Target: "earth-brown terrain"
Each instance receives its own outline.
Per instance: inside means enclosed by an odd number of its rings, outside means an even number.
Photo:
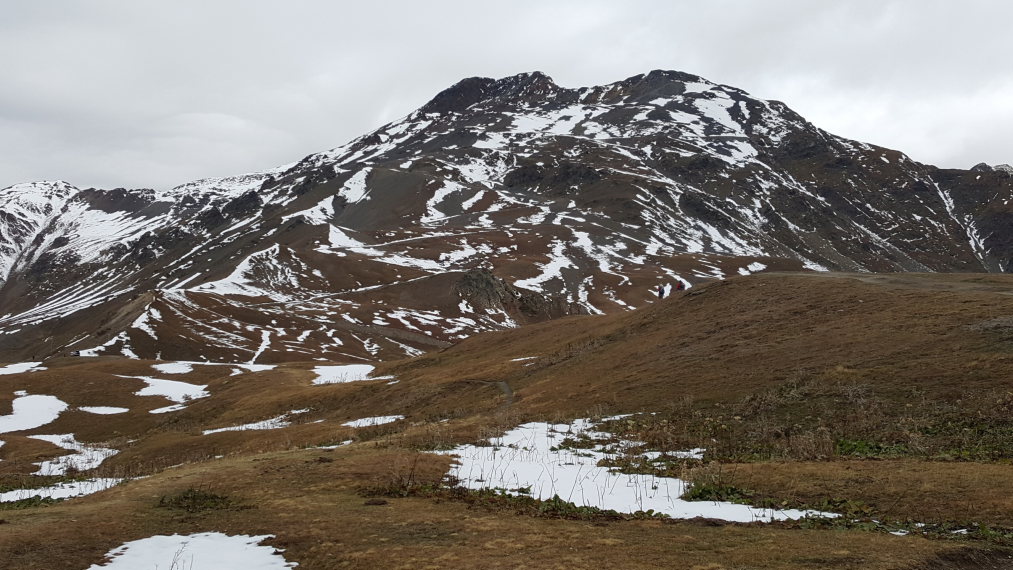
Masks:
[[[314,385],[313,363],[286,363],[270,370],[248,371],[229,366],[193,364],[189,372],[168,376],[150,368],[158,362],[111,357],[51,359],[42,370],[0,376],[0,416],[10,413],[15,391],[54,395],[70,407],[48,426],[0,435],[0,487],[37,486],[84,476],[128,477],[124,483],[89,496],[55,502],[23,502],[0,505],[0,566],[13,569],[86,568],[122,542],[152,535],[206,531],[262,535],[301,568],[570,568],[604,564],[627,568],[1013,568],[1013,478],[1009,477],[1013,452],[1013,277],[1005,275],[768,273],[707,282],[635,311],[603,316],[576,316],[475,337],[412,359],[380,364],[369,381]],[[640,441],[652,451],[706,448],[703,460],[619,463],[615,469],[684,477],[704,499],[814,508],[844,514],[840,519],[746,524],[617,514],[453,488],[444,476],[454,458],[432,452],[483,440],[527,421],[561,421],[634,413],[604,424],[615,437]],[[45,477],[32,474],[38,462],[67,452],[27,435],[73,433],[77,440],[119,450],[92,472]],[[145,383],[127,376],[154,376],[207,386],[209,394],[168,415],[147,412],[172,403],[160,397],[134,395]],[[206,430],[265,420],[301,409],[287,428],[202,434]],[[405,419],[373,427],[342,427],[349,419],[400,414]],[[101,417],[78,409],[83,406],[120,406],[130,411]]]

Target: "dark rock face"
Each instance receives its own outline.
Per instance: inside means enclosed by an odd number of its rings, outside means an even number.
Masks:
[[[234,199],[226,204],[222,210],[222,214],[226,217],[232,219],[237,219],[248,216],[256,212],[263,207],[263,202],[259,195],[256,191],[251,190]]]
[[[435,113],[462,112],[472,105],[485,98],[491,86],[496,82],[492,78],[486,78],[473,77],[464,79],[451,87],[441,92],[433,99],[419,110],[423,113]]]
[[[454,292],[462,300],[477,309],[503,311],[522,322],[555,318],[568,315],[587,314],[587,309],[576,304],[566,302],[558,298],[552,298],[529,291],[522,291],[496,276],[489,269],[476,269],[468,272],[454,285]]]

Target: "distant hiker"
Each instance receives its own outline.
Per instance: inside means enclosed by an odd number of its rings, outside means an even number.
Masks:
[[[657,287],[657,292],[656,290],[659,299],[664,299],[666,291],[664,285],[662,284]]]
[[[675,287],[676,292],[677,291],[681,291],[685,290],[685,284],[681,280],[679,281],[678,281]]]

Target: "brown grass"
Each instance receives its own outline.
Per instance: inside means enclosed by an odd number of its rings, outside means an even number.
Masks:
[[[98,474],[154,475],[90,497],[48,507],[4,512],[0,535],[0,568],[84,568],[123,541],[161,533],[211,531],[278,535],[272,542],[305,568],[555,568],[609,565],[625,568],[848,568],[965,567],[999,562],[989,547],[869,533],[655,521],[563,521],[517,515],[512,511],[434,497],[402,497],[404,489],[435,484],[446,471],[449,459],[419,452],[497,435],[521,422],[648,411],[659,413],[629,426],[625,434],[665,450],[702,446],[722,461],[721,476],[762,496],[807,503],[836,498],[865,502],[883,516],[929,521],[974,521],[1013,526],[1003,427],[1013,419],[1013,331],[1004,319],[1013,313],[1010,276],[823,276],[761,275],[702,286],[637,312],[603,317],[576,317],[478,337],[417,359],[380,365],[379,373],[394,373],[399,380],[311,386],[310,363],[289,363],[269,372],[231,376],[229,367],[206,367],[172,378],[207,385],[212,395],[168,416],[147,413],[170,402],[133,395],[144,383],[114,375],[157,375],[148,362],[117,359],[60,359],[43,372],[0,377],[0,406],[7,405],[14,390],[56,395],[73,406],[111,405],[131,408],[128,414],[101,417],[71,409],[52,424],[29,433],[75,433],[79,440],[114,445],[122,452],[107,461]],[[21,434],[3,434],[0,475],[22,477],[57,449]],[[160,497],[206,487],[253,508],[180,512],[155,507]],[[284,430],[201,435],[201,430],[260,421],[301,407],[312,410]],[[841,456],[840,440],[903,446],[903,456],[857,460]],[[406,414],[405,422],[357,430],[339,425],[346,420],[388,414]],[[301,448],[350,439],[358,443],[332,451]],[[387,505],[366,505],[363,492],[387,495]]]
[[[770,497],[789,500],[793,504],[817,504],[827,499],[844,499],[863,502],[873,508],[878,516],[897,521],[980,523],[1004,527],[1013,527],[1013,481],[1008,464],[989,464],[965,462],[936,462],[904,459],[900,460],[813,462],[779,462],[723,465],[722,478],[728,484],[755,491],[759,497]]]
[[[179,468],[87,498],[42,509],[3,513],[7,521],[0,536],[0,557],[10,569],[82,568],[100,561],[103,553],[123,542],[157,533],[212,531],[277,535],[269,543],[285,550],[286,558],[310,569],[349,568],[571,568],[605,564],[625,568],[681,567],[762,568],[899,568],[958,552],[963,546],[916,538],[902,538],[879,534],[792,530],[775,526],[707,525],[685,522],[626,521],[591,523],[519,516],[506,512],[469,507],[463,503],[419,498],[389,498],[387,505],[369,505],[360,493],[362,482],[402,477],[409,464],[419,477],[438,477],[446,468],[448,458],[355,447],[331,452],[296,450]],[[160,498],[193,488],[207,488],[244,506],[240,509],[212,509],[193,512],[158,507]]]

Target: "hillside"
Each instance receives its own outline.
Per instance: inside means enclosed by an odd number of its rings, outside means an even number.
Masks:
[[[211,532],[262,536],[299,568],[442,567],[516,568],[519,552],[531,567],[579,567],[606,560],[623,567],[798,568],[1010,568],[1013,524],[1010,481],[1010,361],[1013,357],[1013,278],[1003,275],[764,273],[706,282],[638,310],[610,315],[574,316],[478,336],[419,357],[358,369],[311,362],[270,365],[223,365],[97,357],[63,358],[0,370],[0,428],[4,428],[0,466],[3,488],[71,483],[80,477],[133,479],[84,498],[3,509],[0,554],[6,568],[86,568],[122,542],[159,534]],[[553,503],[439,488],[455,454],[468,461],[466,446],[544,420],[573,435],[563,447],[593,456],[591,445],[619,445],[622,450],[606,457],[617,470],[647,474],[656,486],[675,476],[684,477],[719,514],[734,500],[842,513],[840,521],[739,523],[624,516]],[[40,413],[20,418],[35,425],[7,425],[21,398],[46,396],[67,405],[47,421]],[[92,452],[79,473],[48,462],[48,476],[33,475],[38,462],[67,454],[70,440]],[[574,418],[597,418],[598,435],[573,431]],[[506,465],[513,461],[509,446],[495,447]],[[59,408],[59,403],[38,401],[36,410]],[[701,460],[679,452],[703,447]],[[466,483],[475,473],[455,472]]]
[[[63,181],[19,184],[0,191],[0,361],[35,360],[74,353],[225,362],[274,363],[319,359],[354,362],[396,359],[443,347],[482,331],[502,329],[568,315],[614,313],[646,305],[656,287],[772,270],[1008,272],[1013,244],[1010,221],[1013,178],[1008,170],[980,165],[971,170],[942,170],[910,160],[903,153],[831,135],[779,102],[756,99],[740,89],[681,72],[655,71],[606,85],[571,90],[536,72],[498,79],[468,78],[445,90],[415,112],[337,148],[259,173],[194,181],[169,190],[79,188]]]

